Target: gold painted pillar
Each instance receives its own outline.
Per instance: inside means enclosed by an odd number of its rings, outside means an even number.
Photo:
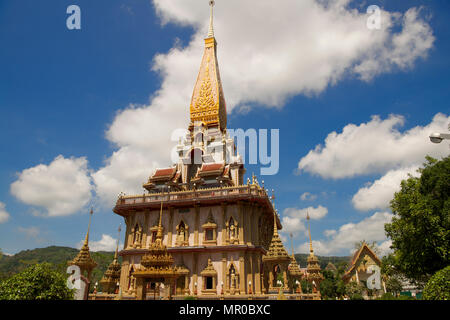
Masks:
[[[172,243],[173,225],[173,221],[174,209],[175,208],[171,207],[169,209],[169,218],[168,235],[168,240],[167,247],[172,247]]]
[[[193,255],[193,275],[192,277],[193,281],[192,283],[193,293],[195,296],[195,292],[197,289],[197,295],[199,295],[200,291],[198,284],[198,254],[194,252]],[[197,287],[196,288],[195,283],[197,283]]]
[[[238,201],[238,212],[239,218],[238,216],[239,222],[239,234],[238,236],[239,240],[239,244],[244,244],[244,213],[243,206],[242,202]]]
[[[222,255],[222,278],[221,282],[222,281],[224,285],[224,287],[220,289],[225,293],[225,290],[228,289],[227,274],[227,256],[226,252],[223,252]]]
[[[148,210],[146,210],[143,212],[144,216],[144,222],[142,238],[141,244],[141,248],[147,248],[147,242],[149,227],[149,220],[150,211]]]
[[[255,206],[251,205],[247,207],[247,215],[246,213],[247,219],[247,234],[248,232],[247,241],[247,245],[252,245],[253,241],[253,220],[252,222],[254,207]]]
[[[136,279],[136,299],[139,300],[144,300],[145,297],[143,296],[145,295],[144,280],[142,277],[140,277]]]
[[[245,265],[245,261],[243,252],[241,251],[239,254],[239,279],[240,281],[239,286],[240,294],[245,294],[246,292],[246,280]]]
[[[124,256],[121,268],[120,283],[120,288],[122,288],[122,292],[124,292],[128,289],[127,286],[128,282],[129,266],[129,262],[128,258],[125,258]]]
[[[199,223],[200,207],[197,205],[194,206],[195,210],[195,218],[194,235],[194,246],[198,246],[199,244]]]
[[[274,276],[273,271],[271,268],[269,271],[269,286],[268,290],[271,290],[273,287]]]
[[[222,213],[222,245],[225,245],[226,243],[226,217],[227,205],[226,203],[222,203],[221,205]]]
[[[246,254],[245,260],[247,261],[247,276],[246,283],[247,293],[251,293],[249,291],[249,287],[253,288],[251,290],[252,294],[253,293],[255,292],[254,288],[253,269],[253,253],[251,252],[247,253]],[[249,286],[249,281],[251,281],[251,286]]]
[[[261,289],[261,277],[260,262],[259,253],[254,252],[256,253],[253,254],[254,258],[254,276],[255,286],[254,286],[256,295],[257,294],[261,294],[262,290]]]

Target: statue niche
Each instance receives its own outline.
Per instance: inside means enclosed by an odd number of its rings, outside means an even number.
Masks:
[[[176,246],[188,246],[189,244],[189,234],[188,229],[189,229],[188,225],[185,224],[183,220],[181,220],[181,222],[177,225],[176,230],[177,233],[176,238]]]
[[[132,229],[131,231],[132,233],[132,247],[135,248],[140,248],[142,245],[142,238],[143,230],[141,226],[137,223],[136,224]]]
[[[240,282],[239,275],[236,271],[236,269],[233,262],[231,260],[231,264],[228,270],[227,275],[227,288],[226,290],[228,294],[232,295],[239,294],[240,292],[239,284]]]
[[[226,223],[227,237],[227,242],[230,244],[238,243],[239,242],[238,235],[239,231],[238,230],[238,224],[236,220],[231,217],[230,218]]]

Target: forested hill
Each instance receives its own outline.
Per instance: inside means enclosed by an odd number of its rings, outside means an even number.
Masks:
[[[330,262],[336,266],[337,268],[339,264],[347,264],[351,261],[349,256],[315,256],[318,258],[321,269],[324,269]],[[306,268],[307,264],[307,258],[310,254],[294,254],[295,258],[301,268]]]
[[[51,246],[44,248],[38,248],[30,250],[25,250],[11,256],[3,255],[0,256],[0,278],[8,277],[21,271],[33,264],[47,262],[52,263],[56,268],[62,272],[65,272],[67,268],[67,262],[72,259],[78,254],[79,250],[74,248],[57,246]],[[93,283],[94,283],[100,280],[108,266],[112,261],[114,256],[114,252],[91,252],[91,257],[96,261],[98,265],[93,272]]]
[[[57,246],[52,246],[44,248],[38,248],[30,250],[25,250],[11,256],[4,255],[0,255],[0,277],[4,278],[17,273],[21,271],[30,265],[38,263],[47,262],[51,263],[64,273],[67,268],[67,262],[75,257],[79,250],[74,248]],[[114,254],[113,252],[91,252],[91,256],[98,264],[93,273],[93,282],[99,281],[110,263],[112,262]],[[348,263],[350,258],[351,257],[317,256],[321,267],[323,270],[327,265],[330,262],[337,266],[341,263]],[[295,257],[301,268],[305,268],[307,264],[307,260],[308,254],[295,254]]]

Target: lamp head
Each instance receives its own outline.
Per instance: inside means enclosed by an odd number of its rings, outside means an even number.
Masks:
[[[429,137],[431,142],[434,143],[438,143],[442,142],[443,138],[440,133],[432,133]]]

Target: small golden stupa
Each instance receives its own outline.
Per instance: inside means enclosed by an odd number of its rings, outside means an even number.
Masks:
[[[89,234],[91,222],[91,218],[93,213],[93,209],[91,207],[88,228],[84,243],[77,256],[72,260],[68,262],[68,266],[74,265],[78,266],[82,275],[86,275],[84,274],[87,273],[87,278],[90,282],[91,278],[92,271],[98,264],[91,258],[88,244],[89,240]]]
[[[293,284],[298,281],[299,283],[301,279],[302,278],[303,274],[295,258],[293,245],[292,240],[292,233],[291,236],[291,240],[292,252],[291,261],[288,267],[289,273],[289,275]],[[297,293],[301,293],[302,292],[301,285],[297,285]]]
[[[174,262],[172,255],[168,252],[166,247],[162,242],[163,237],[162,214],[163,203],[161,201],[161,207],[157,232],[156,239],[150,246],[147,253],[143,257],[140,264],[144,267],[134,272],[134,275],[137,280],[138,299],[145,299],[146,291],[146,283],[144,283],[146,280],[166,283],[169,284],[169,299],[170,299],[175,280],[179,275],[177,268],[172,266]]]
[[[288,290],[288,283],[287,272],[288,266],[291,260],[278,234],[277,219],[277,214],[275,209],[274,214],[274,227],[272,239],[267,254],[263,256],[262,260],[265,265],[266,263],[269,273],[269,291],[278,291],[279,287],[275,283],[277,282],[276,275],[279,271],[283,273],[284,290]]]
[[[314,255],[313,247],[312,246],[311,233],[309,221],[310,220],[309,213],[307,213],[307,217],[309,233],[310,247],[310,254],[307,259],[307,275],[306,279],[313,284],[313,294],[317,294],[318,295],[318,299],[320,299],[320,282],[324,279],[323,276],[320,271],[321,271],[318,258]]]
[[[115,293],[118,288],[118,284],[120,280],[121,270],[121,266],[118,260],[118,251],[120,235],[121,228],[120,225],[118,231],[119,235],[117,241],[116,251],[113,260],[106,270],[104,275],[100,281],[100,285],[102,286],[103,291],[110,294]]]

